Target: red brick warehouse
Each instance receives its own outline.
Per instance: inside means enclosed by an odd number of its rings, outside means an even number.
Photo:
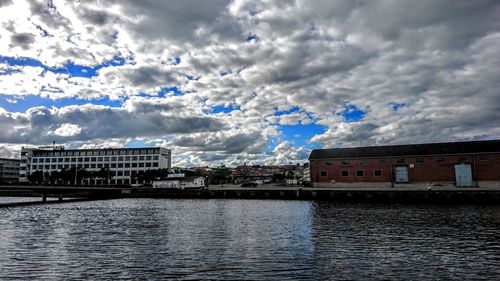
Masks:
[[[314,149],[309,156],[311,179],[314,187],[369,187],[440,186],[453,186],[466,187],[470,186],[487,187],[500,187],[500,140],[492,140],[488,141],[478,141],[420,144],[327,149]]]

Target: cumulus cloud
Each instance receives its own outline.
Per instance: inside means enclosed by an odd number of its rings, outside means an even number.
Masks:
[[[500,36],[500,4],[496,0],[474,1],[388,1],[310,0],[288,1],[219,0],[201,1],[20,1],[0,1],[0,56],[35,59],[48,67],[60,68],[69,63],[93,67],[120,57],[124,59],[124,65],[102,67],[91,77],[76,77],[64,72],[48,71],[39,65],[12,65],[0,60],[0,93],[15,96],[35,94],[56,100],[71,97],[89,99],[106,98],[123,102],[121,106],[111,108],[92,105],[45,107],[34,106],[25,112],[0,111],[0,129],[5,132],[0,139],[4,143],[22,143],[27,139],[39,143],[57,139],[68,144],[91,145],[88,141],[126,143],[130,140],[143,137],[145,142],[173,147],[179,152],[178,163],[197,164],[218,161],[237,164],[244,162],[278,163],[303,159],[311,144],[329,147],[499,138],[500,134],[499,118]],[[280,125],[319,124],[327,129],[306,141],[306,147],[294,146],[280,134]],[[346,103],[364,111],[364,119],[348,122],[342,116]],[[221,105],[238,109],[230,112],[213,113],[212,108]],[[167,88],[176,88],[175,93],[161,92]],[[276,139],[285,140],[282,144],[270,142]],[[393,104],[405,105],[395,111]]]

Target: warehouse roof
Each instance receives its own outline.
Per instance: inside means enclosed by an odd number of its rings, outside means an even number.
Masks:
[[[323,149],[316,149],[312,151],[309,157],[309,160],[331,158],[350,158],[373,157],[403,156],[426,155],[449,154],[472,153],[479,153],[500,152],[500,140],[489,140],[487,141],[476,141],[458,142],[436,143],[401,145],[381,146],[363,147],[345,148]]]

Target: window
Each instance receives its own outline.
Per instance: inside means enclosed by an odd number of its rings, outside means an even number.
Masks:
[[[123,168],[123,163],[118,163],[117,167],[119,168]]]
[[[89,164],[84,164],[84,168],[88,169],[89,168]]]
[[[125,161],[130,161],[130,156],[125,156]]]
[[[57,162],[57,158],[52,158],[51,161],[53,163]]]
[[[379,159],[378,163],[381,164],[386,164],[387,163],[387,159]]]
[[[144,167],[144,163],[139,163],[139,167]]]
[[[364,177],[364,171],[362,170],[357,170],[356,172],[356,176],[359,177]]]
[[[333,161],[331,160],[326,160],[325,163],[327,166],[332,166],[333,165]]]
[[[121,157],[118,157],[118,161],[123,161],[124,157],[123,156],[119,156]]]
[[[130,166],[130,163],[126,162],[125,164],[124,162],[124,167],[127,168],[131,167]]]
[[[143,156],[139,156],[139,160],[144,160],[146,158]]]
[[[116,161],[117,157],[111,157],[111,161]]]
[[[479,161],[489,161],[490,159],[489,155],[485,154],[486,155],[479,155]]]
[[[109,161],[111,159],[108,157],[104,157],[104,161]]]
[[[124,176],[130,176],[130,171],[124,171]]]
[[[132,161],[137,161],[137,156],[132,156]]]
[[[37,163],[38,162],[38,158],[37,160],[36,158],[32,160],[33,163]]]
[[[112,163],[111,166],[111,168],[116,168],[116,163]]]
[[[341,172],[341,176],[343,177],[347,177],[349,174],[349,172],[344,170],[342,171]]]
[[[341,160],[341,162],[343,165],[347,165],[351,162],[348,160]]]
[[[146,167],[151,167],[151,163],[147,162],[149,163],[145,163]]]
[[[117,176],[123,176],[123,171],[117,171]]]
[[[415,159],[416,163],[424,163],[424,157],[416,157],[416,161]]]
[[[70,162],[70,158],[64,158],[64,162]]]
[[[153,158],[153,160],[159,160],[159,156],[158,155],[154,155]]]
[[[436,156],[435,158],[437,162],[444,162],[445,160],[445,156]]]
[[[396,163],[399,164],[405,164],[406,163],[404,158],[399,158],[401,159],[397,159]]]
[[[103,161],[103,157],[99,157],[98,156],[97,161],[102,162]]]
[[[151,160],[152,157],[149,155],[150,156],[146,156],[146,160]]]
[[[96,161],[96,157],[91,157],[91,161],[94,162]]]
[[[320,171],[320,176],[322,177],[326,177],[327,176],[327,172],[325,171]]]
[[[137,163],[132,163],[132,167],[134,168],[137,167]]]
[[[63,162],[64,160],[64,158],[58,158],[58,162]]]
[[[85,157],[84,160],[86,162],[87,162],[91,159],[89,157]]]
[[[96,164],[92,164],[89,166],[93,169],[97,168],[96,167]]]
[[[360,159],[359,162],[359,164],[368,164],[368,160],[366,159]]]
[[[157,162],[154,162],[153,165],[153,167],[158,167],[159,166]]]
[[[467,156],[457,156],[457,162],[466,162],[467,160]]]
[[[382,171],[380,170],[374,170],[374,176],[382,176]]]

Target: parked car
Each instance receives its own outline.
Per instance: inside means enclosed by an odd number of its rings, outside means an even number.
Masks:
[[[253,182],[245,182],[240,185],[242,187],[257,187],[257,183]]]

